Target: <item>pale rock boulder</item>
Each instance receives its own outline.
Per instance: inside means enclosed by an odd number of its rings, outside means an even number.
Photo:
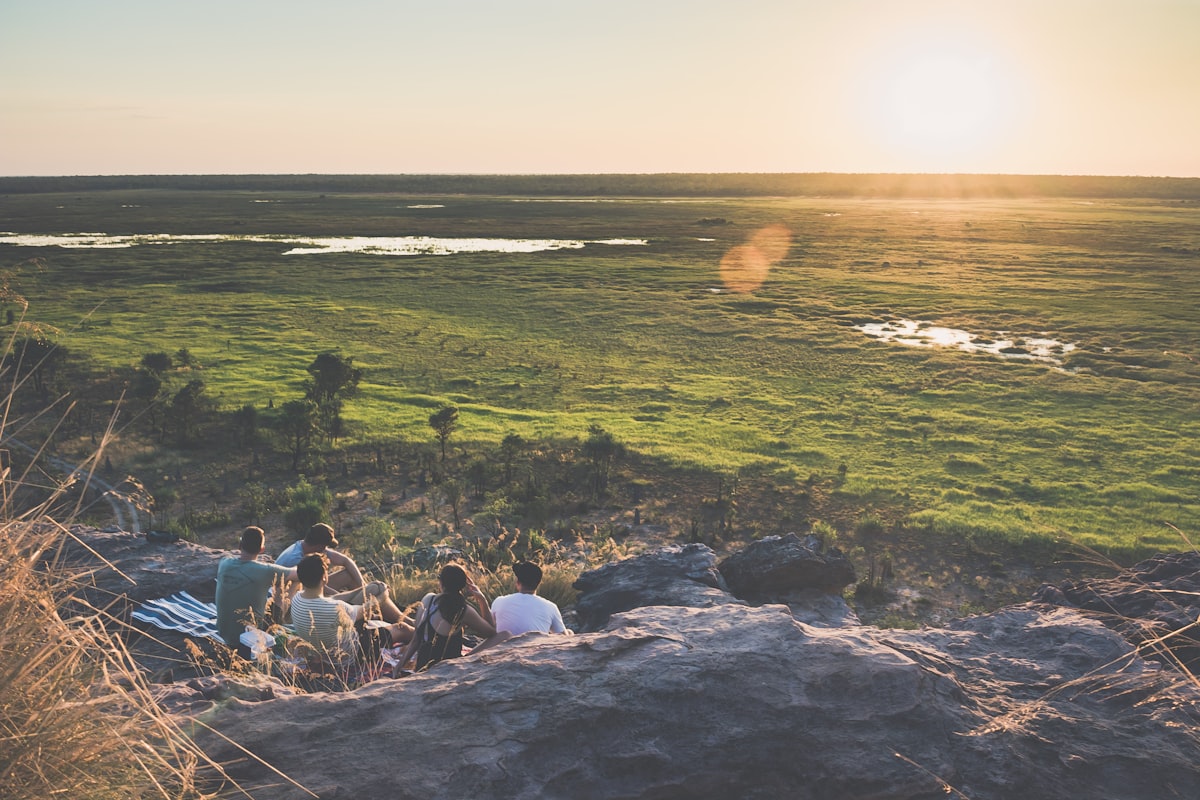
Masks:
[[[652,606],[615,615],[603,631],[569,637],[527,635],[412,677],[374,683],[350,693],[286,696],[258,704],[232,699],[201,718],[221,736],[198,729],[199,741],[223,761],[242,756],[221,737],[230,737],[324,800],[370,797],[405,798],[753,798],[922,800],[953,795],[975,800],[1200,797],[1197,687],[1141,659],[1120,636],[1074,610],[1022,605],[940,630],[887,631],[861,626],[834,628],[805,625],[780,604],[751,607],[726,603],[701,608]],[[230,766],[230,776],[259,800],[308,796],[263,765],[241,759]]]

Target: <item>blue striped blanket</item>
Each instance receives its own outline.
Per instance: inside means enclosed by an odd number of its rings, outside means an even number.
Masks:
[[[215,604],[199,601],[188,593],[182,591],[166,598],[146,601],[130,615],[135,619],[153,625],[165,630],[178,631],[197,638],[209,638],[224,643],[217,631]]]

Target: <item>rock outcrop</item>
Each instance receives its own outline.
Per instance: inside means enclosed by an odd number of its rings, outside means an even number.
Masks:
[[[60,551],[45,556],[72,572],[81,597],[94,607],[108,609],[116,617],[126,620],[132,607],[146,600],[168,596],[185,590],[202,601],[211,602],[215,595],[215,579],[217,564],[228,553],[183,541],[155,542],[145,536],[112,529],[99,530],[73,525]]]
[[[1200,615],[1200,552],[1160,554],[1138,563],[1110,578],[1096,578],[1040,587],[1035,598],[1043,602],[1085,610],[1132,642],[1169,660],[1179,660],[1194,672],[1200,672],[1200,636],[1195,627]]]
[[[258,685],[185,682],[163,688],[170,707],[197,721],[196,739],[229,769],[229,777],[258,799],[303,797],[342,798],[758,798],[919,800],[950,796],[989,800],[1101,797],[1111,800],[1200,796],[1200,691],[1194,678],[1149,659],[1090,611],[1032,603],[957,622],[944,628],[897,632],[858,625],[809,625],[780,603],[753,605],[728,593],[711,550],[688,545],[601,568],[582,578],[589,631],[571,637],[526,635],[411,677],[375,682],[352,692],[299,694]],[[652,585],[643,595],[634,591],[639,575]]]
[[[964,796],[973,800],[1198,797],[1196,688],[1138,658],[1116,633],[1072,610],[1017,607],[941,630],[902,632],[863,627],[817,628],[796,621],[785,607],[725,604],[699,608],[653,606],[615,615],[604,631],[570,637],[523,636],[474,656],[438,665],[426,674],[368,685],[349,694],[284,697],[260,704],[231,700],[203,720],[325,800],[369,797],[436,798],[876,798],[890,800]],[[268,767],[242,759],[231,767],[231,777],[260,799],[303,796]],[[223,739],[202,731],[199,739],[217,757],[232,761],[243,755]]]
[[[854,568],[841,552],[835,549],[826,549],[818,536],[809,535],[802,539],[795,532],[781,536],[770,536],[752,543],[744,549],[730,556],[720,563],[719,570],[732,593],[749,601],[767,601],[784,602],[797,590],[813,590],[824,593],[837,594],[857,580]]]
[[[611,563],[582,574],[573,585],[580,593],[576,606],[578,629],[584,632],[600,630],[613,614],[641,607],[663,605],[701,608],[740,601],[730,594],[717,568],[714,551],[702,544],[690,544],[682,546],[672,546],[625,560]]]

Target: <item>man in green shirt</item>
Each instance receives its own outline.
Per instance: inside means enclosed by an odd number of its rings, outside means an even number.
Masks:
[[[265,535],[261,528],[252,526],[244,530],[241,538],[239,555],[224,558],[218,564],[216,593],[217,623],[218,633],[228,646],[245,657],[250,650],[239,643],[247,624],[260,626],[263,622],[268,591],[279,576],[288,582],[296,579],[296,569],[257,561],[264,548]]]

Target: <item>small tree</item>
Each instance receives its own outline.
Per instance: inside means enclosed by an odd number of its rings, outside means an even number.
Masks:
[[[271,511],[271,494],[267,487],[260,483],[254,482],[246,484],[239,490],[238,494],[242,501],[242,512],[245,519],[252,525],[261,525],[262,516]]]
[[[515,433],[509,433],[503,439],[500,446],[501,459],[504,470],[504,479],[505,485],[510,484],[513,478],[513,468],[515,460],[526,447],[527,443],[521,436]]]
[[[447,443],[451,435],[457,426],[459,410],[456,406],[446,405],[429,417],[429,425],[433,428],[440,445],[442,463],[446,460],[446,454]]]
[[[141,358],[141,367],[146,371],[160,376],[173,368],[174,364],[170,355],[164,352],[154,352],[145,354]]]
[[[253,442],[258,436],[258,413],[253,404],[248,403],[233,414],[233,427],[236,435],[242,442]]]
[[[305,382],[306,397],[315,404],[318,414],[318,424],[332,443],[342,434],[343,427],[341,411],[344,400],[356,394],[358,385],[362,377],[362,370],[353,366],[353,358],[326,351],[317,356],[307,369],[311,379]]]
[[[143,368],[135,371],[129,386],[130,397],[141,401],[152,429],[157,427],[156,410],[162,394],[163,382],[158,372]]]
[[[471,487],[473,496],[477,499],[482,499],[486,494],[488,478],[488,462],[483,458],[477,458],[471,462],[467,469],[466,475]]]
[[[66,358],[66,350],[49,339],[41,331],[35,335],[30,335],[12,342],[4,358],[3,367],[12,377],[14,387],[28,380],[39,397],[45,399],[47,395],[47,383],[53,376],[58,366]]]
[[[175,362],[190,369],[196,369],[201,365],[192,353],[186,348],[180,348],[174,355]]]
[[[592,424],[589,428],[589,435],[582,449],[590,464],[591,476],[591,489],[594,497],[599,500],[607,491],[612,465],[617,457],[622,453],[624,448],[615,439],[612,434],[606,431],[598,424]]]
[[[212,404],[205,394],[205,385],[202,380],[194,379],[187,384],[176,393],[170,405],[170,414],[181,442],[190,441],[192,437],[198,435],[201,418]]]
[[[444,481],[440,486],[446,502],[451,508],[454,526],[456,531],[461,527],[460,512],[460,507],[463,497],[463,488],[462,484],[455,480]]]
[[[301,476],[295,486],[287,490],[284,517],[285,526],[297,536],[305,534],[314,523],[321,522],[329,522],[328,508],[332,500],[331,492],[326,487],[310,483],[305,477]]]
[[[306,399],[284,402],[277,419],[277,427],[284,440],[286,450],[291,456],[291,470],[299,471],[302,463],[310,453],[314,437],[317,432],[317,412],[315,404]]]

